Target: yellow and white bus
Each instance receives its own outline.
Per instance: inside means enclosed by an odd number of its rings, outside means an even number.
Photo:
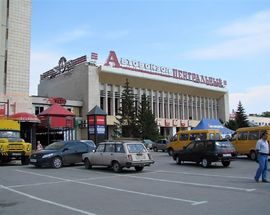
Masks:
[[[257,158],[256,149],[255,151],[257,141],[259,140],[261,136],[265,131],[269,134],[268,135],[267,139],[269,144],[270,138],[270,126],[259,126],[257,127],[246,127],[237,129],[235,134],[233,135],[232,139],[232,143],[234,146],[238,154],[242,155],[246,155],[252,160],[256,160]]]
[[[221,132],[217,129],[206,129],[202,130],[190,130],[180,131],[175,134],[171,139],[169,144],[167,144],[167,152],[171,157],[175,150],[176,151],[180,150],[190,142],[197,139],[197,140],[216,139],[222,139]]]

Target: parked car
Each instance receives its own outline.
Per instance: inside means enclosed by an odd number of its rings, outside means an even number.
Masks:
[[[161,139],[156,142],[154,142],[152,146],[153,150],[153,151],[158,152],[156,151],[162,150],[163,152],[167,150],[167,145],[169,142],[169,141],[165,139]]]
[[[63,141],[55,142],[47,146],[42,150],[34,152],[30,157],[30,164],[37,166],[35,167],[47,166],[51,166],[55,168],[60,168],[64,165],[68,165],[82,162],[82,155],[83,153],[92,152],[96,149],[96,146],[92,140],[77,140],[75,141]]]
[[[105,166],[112,167],[115,172],[121,172],[122,168],[126,167],[127,168],[134,167],[136,171],[142,171],[145,166],[149,166],[154,163],[149,152],[143,144],[139,142],[130,142],[124,141],[126,142],[105,142],[99,143],[98,147],[94,153],[86,153],[82,155],[83,160],[85,165],[85,168],[88,169],[92,168],[92,166]]]
[[[203,167],[208,167],[210,166],[212,162],[221,162],[224,167],[228,167],[229,166],[231,161],[236,157],[236,151],[234,147],[229,140],[203,140],[201,141],[193,141],[186,146],[181,150],[173,154],[173,159],[177,162],[175,163],[180,164],[186,161],[196,162],[197,164],[201,163]]]
[[[152,140],[148,139],[143,139],[145,140],[142,140],[143,145],[144,144],[147,149],[152,149],[152,147],[154,143]]]

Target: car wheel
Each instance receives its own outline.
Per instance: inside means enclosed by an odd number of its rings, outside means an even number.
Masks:
[[[210,166],[211,162],[209,162],[207,158],[203,158],[202,161],[202,166],[205,168]]]
[[[181,160],[179,156],[176,156],[175,161],[176,159],[176,164],[180,165],[182,161]]]
[[[250,159],[254,161],[257,160],[257,155],[255,151],[254,150],[250,151],[250,154],[249,155]]]
[[[84,159],[84,164],[86,169],[91,169],[92,167],[92,166],[88,158]]]
[[[138,172],[142,171],[144,168],[144,167],[139,166],[135,166],[135,170]]]
[[[62,161],[63,160],[59,157],[55,157],[52,162],[52,166],[55,168],[61,168],[63,164]]]
[[[29,161],[29,157],[27,156],[22,156],[21,159],[21,164],[24,165],[28,165],[30,160]]]
[[[172,148],[169,148],[168,151],[169,156],[172,156],[174,152]]]
[[[117,173],[121,172],[122,168],[119,163],[120,162],[114,161],[112,165],[113,171]]]
[[[154,147],[153,150],[155,152],[157,152],[158,151],[156,147]]]
[[[222,165],[225,167],[228,167],[230,165],[230,161],[222,161]]]

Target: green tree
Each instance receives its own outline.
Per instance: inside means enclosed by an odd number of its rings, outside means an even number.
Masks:
[[[243,106],[242,105],[241,101],[239,101],[238,107],[235,115],[235,119],[237,127],[237,128],[248,127],[249,127],[248,118],[246,114]]]
[[[140,107],[139,105],[138,112],[137,121],[138,129],[140,136],[142,139],[146,139],[157,140],[159,137],[159,132],[157,124],[155,120],[155,118],[154,114],[152,114],[149,98],[147,98],[145,94],[143,94],[141,100]]]
[[[264,117],[270,117],[270,111],[265,111],[267,112],[263,112],[261,116]]]
[[[126,84],[122,87],[124,88],[121,95],[121,104],[119,109],[119,113],[117,119],[118,123],[115,123],[114,136],[118,136],[120,135],[124,137],[136,137],[137,131],[138,130],[136,124],[136,112],[134,99],[134,95],[130,86],[129,85],[128,79],[126,79]]]
[[[238,128],[235,120],[229,120],[229,121],[225,123],[225,127],[230,128],[228,129],[234,130],[234,131]]]

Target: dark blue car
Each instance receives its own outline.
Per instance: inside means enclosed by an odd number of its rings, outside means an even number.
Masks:
[[[55,142],[47,146],[42,150],[33,153],[30,158],[30,164],[37,166],[35,167],[47,166],[51,166],[55,168],[60,168],[64,165],[69,165],[82,162],[82,154],[85,153],[93,151],[96,149],[96,146],[92,140],[74,140],[72,141],[61,141]]]

